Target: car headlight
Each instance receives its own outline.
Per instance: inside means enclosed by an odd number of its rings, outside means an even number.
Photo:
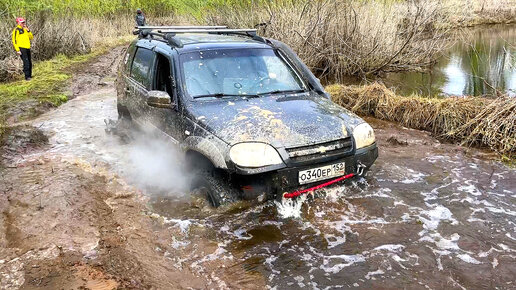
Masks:
[[[235,145],[231,147],[230,152],[230,158],[232,162],[239,166],[243,167],[254,168],[267,166],[272,165],[280,164],[283,162],[278,152],[273,147],[265,143],[251,142],[246,143],[240,143]]]
[[[355,128],[353,132],[356,144],[356,148],[362,148],[371,145],[375,142],[375,137],[373,129],[370,125],[366,123],[362,123],[356,127]]]

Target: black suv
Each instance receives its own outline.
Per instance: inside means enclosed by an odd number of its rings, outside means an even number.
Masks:
[[[140,27],[134,32],[140,36],[131,43],[119,71],[117,84],[119,117],[129,119],[164,136],[179,146],[185,153],[190,169],[196,171],[194,187],[205,192],[213,205],[217,206],[239,198],[249,199],[281,197],[290,198],[361,174],[373,164],[378,155],[373,129],[359,117],[332,102],[319,81],[288,46],[276,40],[262,38],[252,29],[228,29],[224,27]]]

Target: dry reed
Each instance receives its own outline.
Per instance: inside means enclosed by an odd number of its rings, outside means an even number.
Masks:
[[[327,87],[327,91],[331,94],[335,102],[358,114],[373,116],[380,119],[397,122],[407,127],[429,131],[442,138],[466,144],[486,146],[497,152],[511,156],[516,153],[516,98],[504,97],[493,99],[474,97],[459,98],[455,97],[443,98],[424,98],[416,96],[406,97],[397,95],[382,84],[375,83],[367,86],[352,86],[334,85]]]

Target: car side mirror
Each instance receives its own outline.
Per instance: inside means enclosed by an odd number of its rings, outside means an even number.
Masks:
[[[150,107],[165,108],[172,108],[171,98],[167,92],[161,91],[150,91],[148,94],[147,101],[147,105],[152,106]]]

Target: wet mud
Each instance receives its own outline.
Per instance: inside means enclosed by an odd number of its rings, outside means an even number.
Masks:
[[[181,159],[174,148],[128,127],[126,138],[106,133],[105,119],[117,119],[115,89],[109,80],[106,86],[97,87],[33,121],[32,125],[48,136],[48,145],[30,146],[5,156],[0,178],[0,289],[91,289],[140,288],[167,289],[190,288],[198,289],[255,288],[297,289],[353,288],[468,289],[514,288],[516,273],[516,170],[496,161],[490,152],[441,143],[427,133],[372,119],[367,120],[375,129],[381,156],[365,177],[317,193],[318,197],[289,202],[269,201],[258,205],[240,202],[225,208],[212,209],[204,197],[193,195],[184,189],[184,181],[190,177],[181,167]]]

